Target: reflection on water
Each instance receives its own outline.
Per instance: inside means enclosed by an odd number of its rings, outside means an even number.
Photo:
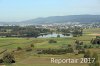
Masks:
[[[71,33],[69,36],[64,36],[63,34],[59,34],[53,33],[54,34],[49,34],[37,37],[40,38],[46,38],[57,37],[57,35],[60,35],[60,37],[72,37]]]

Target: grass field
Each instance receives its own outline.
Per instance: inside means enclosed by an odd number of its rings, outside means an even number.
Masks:
[[[79,37],[65,38],[0,38],[0,52],[5,49],[7,49],[7,51],[11,51],[16,50],[17,46],[18,47],[24,48],[30,46],[32,44],[33,44],[36,46],[32,49],[35,50],[33,49],[44,48],[61,48],[59,47],[63,45],[74,44],[76,39],[84,42],[84,44],[90,44],[90,40],[96,36],[94,35],[87,35],[89,34],[96,33],[100,33],[99,28],[97,30],[97,28],[95,29],[88,29],[84,30],[84,32],[83,36]],[[11,65],[12,66],[88,66],[88,64],[83,63],[85,64],[76,63],[78,64],[65,64],[67,63],[63,64],[57,64],[51,63],[50,57],[51,58],[81,58],[84,56],[81,54],[77,55],[73,54],[69,54],[57,55],[43,55],[45,54],[40,55],[33,53],[36,51],[26,52],[23,50],[19,51],[17,51],[14,53],[16,61],[16,63]],[[97,52],[99,57],[99,61],[100,59],[100,48],[95,48],[91,49],[88,50],[92,51]],[[49,40],[52,39],[53,39],[57,41],[57,43],[51,43],[53,44],[48,43],[48,39]],[[2,55],[1,53],[0,57],[2,57]]]

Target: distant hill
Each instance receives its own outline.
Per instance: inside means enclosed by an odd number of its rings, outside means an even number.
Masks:
[[[87,23],[100,22],[100,15],[70,15],[68,16],[53,16],[44,18],[40,18],[32,19],[24,21],[19,22],[15,22],[7,23],[9,22],[3,23],[5,22],[0,23],[0,24],[4,24],[2,23],[7,24],[16,24],[14,25],[19,24],[46,24],[57,23],[61,23],[74,22]]]

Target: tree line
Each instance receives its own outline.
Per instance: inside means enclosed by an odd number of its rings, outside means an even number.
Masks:
[[[46,33],[50,33],[50,29],[42,28],[37,28],[34,26],[23,26],[25,27],[17,26],[0,26],[0,36],[11,37],[35,37],[36,38],[42,34],[40,33],[48,34]]]

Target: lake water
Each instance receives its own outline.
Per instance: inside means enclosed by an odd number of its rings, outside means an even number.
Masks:
[[[60,37],[72,37],[71,33],[70,36],[65,36],[62,34],[58,34],[54,33],[52,34],[51,34],[40,36],[37,38],[46,38],[57,37],[57,35],[60,35]]]

